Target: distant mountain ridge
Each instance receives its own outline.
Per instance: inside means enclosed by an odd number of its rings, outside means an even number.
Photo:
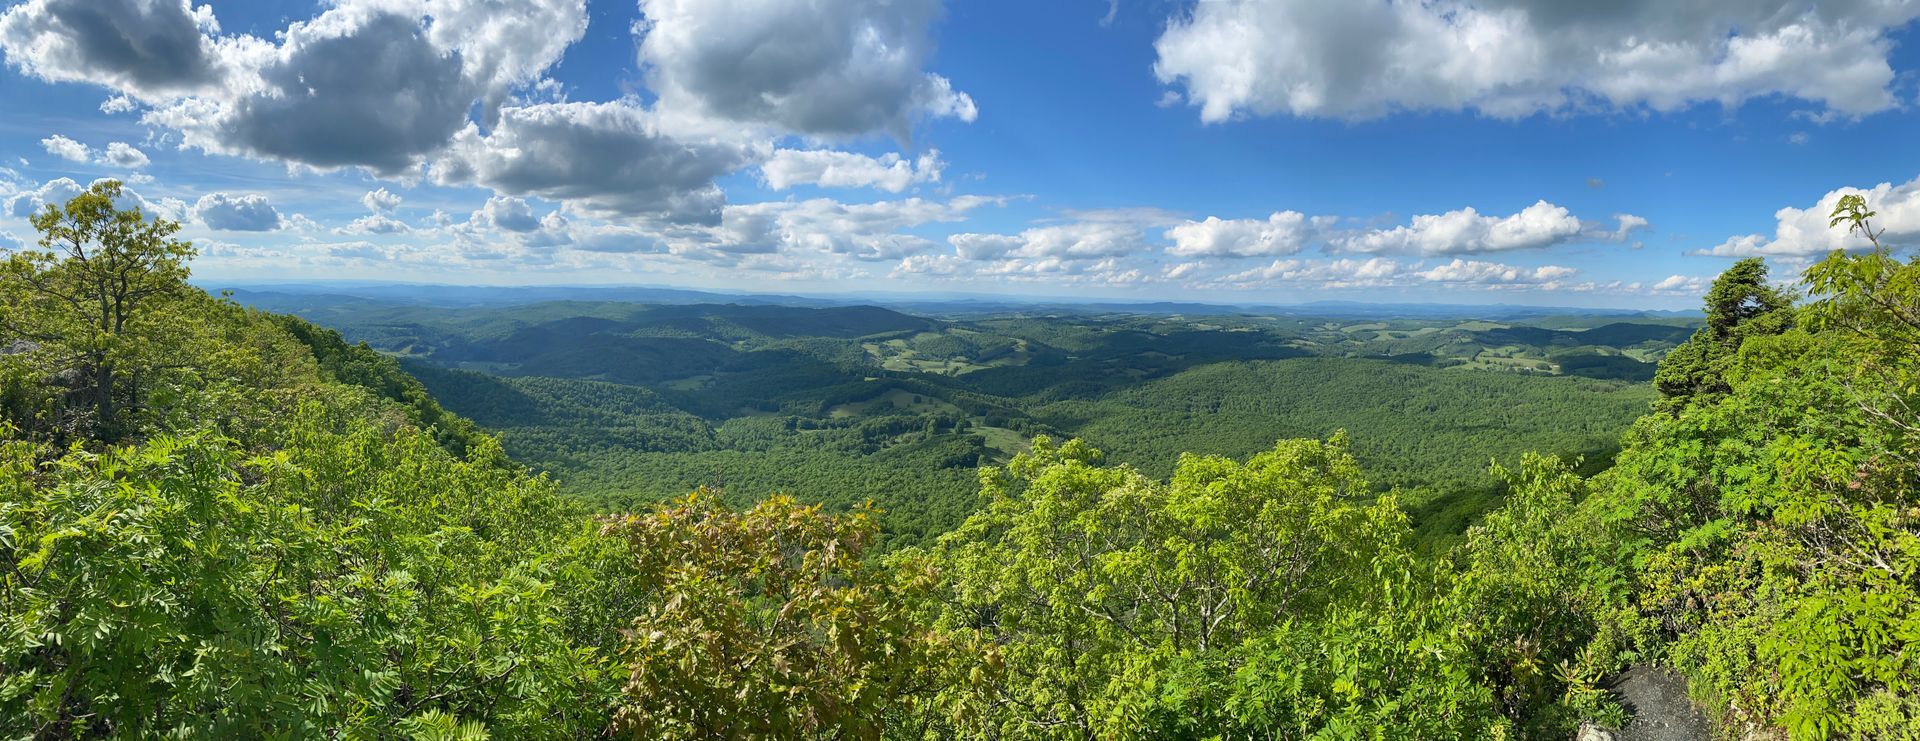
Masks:
[[[231,290],[239,302],[278,312],[369,302],[450,308],[533,304],[559,301],[661,304],[724,304],[803,307],[877,306],[904,312],[953,315],[1026,313],[1184,315],[1202,316],[1251,314],[1345,318],[1470,318],[1500,321],[1555,316],[1600,316],[1689,318],[1699,316],[1698,311],[1490,304],[1386,303],[1331,300],[1292,304],[1224,304],[1182,301],[1125,301],[1040,297],[985,297],[981,296],[889,294],[830,296],[719,292],[643,286],[469,286],[348,281],[294,283],[205,282],[209,291]]]

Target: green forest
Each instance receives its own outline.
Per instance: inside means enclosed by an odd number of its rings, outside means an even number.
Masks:
[[[1711,284],[1697,321],[1564,317],[1532,322],[1048,313],[918,317],[881,308],[571,303],[455,308],[211,294],[188,281],[195,251],[172,222],[118,205],[121,186],[107,180],[33,218],[38,240],[0,262],[0,733],[16,738],[417,738],[1546,739],[1633,721],[1613,682],[1634,671],[1676,674],[1721,737],[1920,740],[1920,265],[1881,245],[1865,200],[1843,197],[1830,225],[1858,242],[1789,277],[1742,259]]]
[[[884,548],[929,544],[978,508],[977,467],[1005,464],[1037,435],[1088,440],[1115,461],[1164,479],[1187,451],[1243,457],[1268,449],[1278,439],[1352,433],[1354,454],[1368,469],[1379,493],[1398,488],[1428,546],[1456,542],[1470,519],[1496,504],[1504,485],[1488,468],[1492,459],[1514,464],[1526,451],[1555,455],[1595,472],[1612,458],[1620,432],[1648,408],[1657,358],[1686,340],[1699,321],[1642,315],[1538,317],[1523,323],[1460,318],[1361,320],[1246,314],[1168,315],[1103,312],[961,313],[920,317],[873,306],[808,307],[702,303],[678,305],[555,301],[530,305],[426,306],[347,296],[246,292],[237,302],[305,317],[396,358],[447,408],[499,435],[510,457],[553,476],[563,491],[605,512],[625,512],[705,487],[740,507],[777,492],[839,511],[871,501]]]

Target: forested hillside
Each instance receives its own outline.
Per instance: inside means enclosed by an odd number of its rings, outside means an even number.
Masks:
[[[109,181],[35,218],[39,246],[9,253],[0,271],[0,733],[43,738],[1568,738],[1583,724],[1618,727],[1630,720],[1606,678],[1631,665],[1676,670],[1728,737],[1920,738],[1920,263],[1899,261],[1876,242],[1868,206],[1855,195],[1842,200],[1835,227],[1858,233],[1862,252],[1833,252],[1790,289],[1775,284],[1757,258],[1722,274],[1705,298],[1703,325],[1660,360],[1637,399],[1611,381],[1324,355],[1313,332],[1372,333],[1364,342],[1406,342],[1408,329],[1318,329],[1289,339],[1253,341],[1191,320],[1108,319],[1116,326],[1018,317],[1001,327],[911,323],[936,321],[871,310],[810,317],[804,337],[747,315],[657,322],[628,308],[562,310],[529,326],[486,316],[484,333],[410,332],[494,373],[409,366],[300,320],[263,313],[195,289],[186,282],[194,248],[173,238],[178,225],[119,208]],[[742,492],[723,469],[726,493],[692,491],[656,504],[615,494],[588,504],[525,469],[482,426],[502,426],[554,460],[661,449],[775,462],[773,469],[827,458],[780,457],[808,446],[871,463],[844,471],[849,487],[914,486],[913,477],[883,481],[888,465],[950,449],[975,456],[935,470],[970,476],[977,496],[945,503],[920,521],[926,537],[891,540],[879,513],[841,498],[828,505]],[[1601,471],[1580,471],[1556,455],[1517,454],[1492,471],[1506,497],[1437,553],[1420,546],[1402,497],[1381,482],[1444,481],[1487,462],[1486,449],[1576,453],[1604,446],[1605,415],[1652,400]],[[923,333],[1026,359],[955,372],[877,373],[867,363],[901,359]],[[572,376],[515,372],[582,324],[603,339],[611,325],[640,369],[623,378],[600,358],[562,352]],[[634,382],[681,370],[676,353],[647,354],[654,340],[706,341],[727,370],[711,378]],[[1321,431],[1342,396],[1376,394],[1343,433]],[[1422,420],[1419,433],[1369,442],[1371,416]],[[1272,356],[1233,359],[1208,354],[1229,344]],[[817,368],[784,386],[768,368]],[[888,505],[904,509],[927,498],[903,492]],[[1659,342],[1651,330],[1607,331]]]
[[[1501,486],[1486,464],[1536,450],[1602,468],[1614,453],[1619,432],[1647,409],[1655,360],[1693,331],[1668,320],[1607,315],[1540,318],[1551,327],[1458,318],[1340,320],[1306,316],[1237,314],[1163,315],[1096,311],[920,317],[876,307],[574,302],[449,307],[265,293],[249,299],[328,323],[382,351],[397,354],[445,405],[499,433],[510,455],[553,474],[564,490],[614,512],[669,499],[701,486],[720,491],[738,507],[777,492],[840,509],[875,502],[885,544],[923,543],[956,526],[976,506],[976,466],[1006,462],[1035,434],[1085,438],[1116,460],[1164,477],[1186,450],[1243,456],[1264,450],[1276,439],[1353,432],[1355,456],[1370,469],[1376,490],[1399,487],[1416,512],[1423,535],[1450,542],[1473,517],[1496,504]]]

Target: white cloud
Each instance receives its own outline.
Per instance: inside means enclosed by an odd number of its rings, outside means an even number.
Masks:
[[[113,96],[102,102],[99,108],[102,113],[109,114],[125,113],[136,109],[138,105],[131,97],[123,94]]]
[[[994,201],[963,197],[944,202],[916,198],[860,204],[845,204],[829,199],[814,199],[772,208],[761,205],[764,210],[740,209],[743,220],[735,226],[736,234],[752,235],[762,232],[775,237],[783,248],[792,251],[838,254],[865,261],[892,260],[934,249],[938,245],[927,238],[903,232],[925,224],[958,221],[969,211]],[[755,239],[733,241],[737,245],[752,245]],[[771,222],[755,221],[771,216]]]
[[[513,232],[527,232],[539,229],[541,225],[540,219],[534,215],[532,208],[524,199],[496,196],[489,198],[482,208],[472,214],[471,221],[475,223],[488,224],[500,229]]]
[[[963,233],[950,236],[949,241],[964,258],[980,260],[1014,258],[1062,261],[1085,260],[1133,255],[1150,251],[1145,235],[1137,225],[1121,222],[1081,221],[1064,224],[1043,226],[1026,229],[1015,235]]]
[[[916,198],[853,204],[822,198],[725,206],[720,222],[709,225],[686,224],[657,227],[626,224],[574,229],[573,234],[576,249],[600,252],[664,252],[691,260],[759,269],[794,270],[798,260],[842,257],[860,262],[901,259],[938,249],[938,243],[909,231],[927,224],[955,222],[981,206],[1003,203],[1002,199],[962,196],[943,201]]]
[[[484,91],[464,74],[460,57],[432,44],[417,17],[350,5],[332,8],[313,20],[293,23],[278,46],[246,76],[215,95],[180,100],[147,113],[145,121],[181,131],[186,144],[210,152],[242,155],[324,168],[362,166],[384,174],[398,174],[417,166],[424,156],[439,149],[465,124],[470,106]]]
[[[394,246],[383,246],[364,241],[312,245],[323,254],[336,259],[374,263],[384,263],[393,261],[401,256],[402,249]]]
[[[148,165],[151,161],[145,153],[125,142],[110,142],[104,151],[97,151],[82,143],[62,135],[55,134],[39,141],[43,148],[51,154],[76,162],[96,162],[129,169],[139,169]]]
[[[661,132],[656,115],[628,103],[554,103],[502,109],[498,126],[484,136],[471,124],[457,136],[448,155],[435,164],[431,173],[438,184],[481,184],[503,194],[570,201],[587,212],[601,215],[650,216],[676,221],[713,223],[726,199],[713,180],[751,161],[757,154],[749,147],[723,142],[676,139]]]
[[[1615,241],[1624,241],[1635,232],[1650,228],[1650,222],[1645,218],[1631,214],[1620,213],[1615,215],[1617,226],[1610,236]]]
[[[1024,244],[1024,238],[1018,235],[967,233],[960,233],[948,236],[948,242],[953,246],[958,257],[965,260],[988,260],[1001,258]]]
[[[891,272],[894,277],[924,277],[1001,282],[1014,281],[1069,286],[1090,285],[1116,287],[1137,286],[1157,279],[1138,267],[1131,267],[1116,256],[1094,260],[1065,259],[1057,257],[1013,258],[983,262],[968,260],[957,255],[924,254],[907,257],[899,261]]]
[[[6,203],[6,213],[18,218],[26,218],[41,212],[46,204],[61,205],[86,190],[72,179],[62,177],[47,181],[36,189],[19,192],[9,197]]]
[[[1471,254],[1542,248],[1575,240],[1586,232],[1581,223],[1564,208],[1542,200],[1514,214],[1503,217],[1483,215],[1470,207],[1434,215],[1416,215],[1408,226],[1371,230],[1334,239],[1332,244],[1338,251],[1427,255]]]
[[[1549,284],[1571,278],[1578,272],[1568,267],[1551,265],[1529,268],[1496,263],[1455,258],[1451,262],[1413,273],[1415,277],[1431,282],[1443,283],[1498,284]]]
[[[92,151],[88,146],[60,134],[56,134],[40,140],[42,147],[49,153],[72,161],[85,162],[92,160]]]
[[[1651,290],[1658,293],[1668,293],[1682,295],[1702,295],[1707,291],[1711,284],[1710,278],[1674,274],[1659,281],[1652,286]]]
[[[383,187],[376,190],[369,191],[361,197],[361,203],[370,211],[383,214],[390,213],[399,207],[403,200],[401,196],[393,193]]]
[[[184,146],[317,168],[362,167],[386,175],[406,174],[444,146],[466,123],[476,104],[488,121],[514,90],[531,86],[586,29],[583,0],[340,0],[313,18],[292,23],[271,41],[247,35],[221,36],[210,7],[189,8],[186,0],[31,0],[0,17],[0,43],[14,67],[45,80],[94,83],[117,92],[101,109],[131,110],[136,98],[150,105],[143,122],[178,132]]]
[[[1579,273],[1574,268],[1552,265],[1528,267],[1459,258],[1435,265],[1402,262],[1392,258],[1369,257],[1326,260],[1280,259],[1263,266],[1196,282],[1200,287],[1221,287],[1245,290],[1271,287],[1280,284],[1319,289],[1385,288],[1436,285],[1457,288],[1489,289],[1582,290],[1590,287],[1567,283]],[[1192,262],[1177,266],[1168,272],[1169,278],[1194,276],[1199,270]]]
[[[333,230],[337,234],[350,234],[354,235],[373,234],[395,234],[411,232],[412,228],[404,222],[389,217],[382,214],[375,213],[357,218],[344,227]]]
[[[1165,222],[1164,215],[1157,211],[1118,210],[1073,212],[1074,221],[1032,227],[1013,234],[960,232],[946,237],[952,252],[899,263],[894,274],[919,274],[1055,282],[1066,284],[1132,285],[1150,280],[1147,273],[1130,263],[1157,251],[1146,236],[1146,229]]]
[[[1210,216],[1203,221],[1189,221],[1168,230],[1166,236],[1174,243],[1166,252],[1177,257],[1257,257],[1290,255],[1298,252],[1323,229],[1331,225],[1334,220],[1327,217],[1308,217],[1296,211],[1281,211],[1272,213],[1265,221],[1249,219],[1225,220]]]
[[[226,231],[271,231],[283,227],[282,217],[265,196],[257,194],[231,195],[223,193],[211,193],[201,197],[193,206],[193,215],[209,228]]]
[[[556,210],[541,218],[538,228],[521,234],[519,239],[524,247],[551,247],[572,243],[571,223]]]
[[[973,101],[940,76],[921,70],[934,51],[929,29],[942,13],[940,0],[770,2],[766,0],[640,0],[645,19],[634,28],[642,36],[638,56],[663,109],[809,135],[854,135],[883,131],[905,141],[914,120],[924,117],[951,117],[971,122],[977,113]]]
[[[898,193],[913,184],[938,181],[945,163],[939,160],[938,150],[931,150],[912,161],[890,152],[876,158],[856,153],[827,150],[799,150],[779,149],[761,165],[763,179],[769,187],[779,191],[802,184],[836,188],[873,188]]]
[[[216,42],[208,35],[219,30],[209,7],[191,8],[187,0],[30,0],[0,14],[0,50],[4,50],[9,63],[22,72],[48,81],[95,83],[149,97],[197,89],[215,82],[221,75]]]
[[[104,157],[105,161],[117,166],[130,169],[137,169],[145,167],[150,163],[150,159],[145,153],[129,144],[115,141],[110,142],[105,151]]]
[[[1843,195],[1862,195],[1876,215],[1870,220],[1875,230],[1884,230],[1879,239],[1889,247],[1908,247],[1920,242],[1920,177],[1900,185],[1882,183],[1870,189],[1847,187],[1831,190],[1809,208],[1784,207],[1775,212],[1776,227],[1772,238],[1757,233],[1733,237],[1710,249],[1696,253],[1724,257],[1770,256],[1777,257],[1805,257],[1823,254],[1836,249],[1861,250],[1871,246],[1865,238],[1849,232],[1846,226],[1829,227],[1829,216]]]
[[[9,189],[11,193],[5,200],[4,213],[19,218],[27,218],[43,210],[46,205],[61,205],[84,192],[93,185],[105,182],[114,178],[98,178],[84,187],[71,179],[63,177],[51,180],[32,190]],[[163,198],[156,202],[145,198],[135,188],[123,187],[114,207],[121,209],[139,208],[148,215],[173,220],[184,219],[188,208],[185,203],[173,198]]]
[[[1904,1],[1842,0],[1826,3],[1790,4],[1718,0],[1690,3],[1622,3],[1521,0],[1394,2],[1380,0],[1328,3],[1311,0],[1211,0],[1172,18],[1156,43],[1155,73],[1162,82],[1179,88],[1205,121],[1218,122],[1243,114],[1367,119],[1402,110],[1471,110],[1500,119],[1597,107],[1671,111],[1709,100],[1731,107],[1751,98],[1779,95],[1810,102],[1828,113],[1851,117],[1896,107],[1889,34],[1920,15],[1920,4]]]
[[[1365,259],[1344,258],[1335,260],[1312,261],[1293,259],[1276,260],[1265,266],[1254,268],[1227,276],[1218,282],[1243,288],[1275,282],[1307,282],[1330,288],[1375,286],[1384,284],[1401,273],[1401,263],[1389,258],[1374,257]]]

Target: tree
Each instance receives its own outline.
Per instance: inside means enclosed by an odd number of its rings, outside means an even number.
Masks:
[[[1100,453],[1077,440],[1058,445],[1043,437],[1005,468],[982,473],[985,507],[926,555],[946,582],[936,620],[956,644],[992,647],[973,674],[983,680],[943,690],[942,703],[956,719],[954,735],[995,738],[1299,737],[1388,726],[1419,738],[1482,737],[1497,719],[1489,694],[1473,685],[1460,666],[1442,666],[1417,602],[1429,578],[1413,565],[1406,520],[1391,497],[1374,498],[1340,435],[1330,440],[1286,440],[1242,463],[1215,456],[1184,455],[1172,480],[1156,482],[1127,467],[1100,466]],[[901,562],[923,558],[909,551]]]
[[[40,234],[39,248],[17,251],[0,268],[0,347],[9,347],[36,371],[52,377],[70,392],[59,403],[57,429],[72,436],[112,442],[124,432],[121,418],[126,410],[139,408],[142,377],[166,347],[167,318],[162,308],[195,292],[186,283],[186,262],[195,253],[190,243],[172,239],[181,225],[165,219],[148,219],[138,207],[123,209],[116,205],[122,194],[120,183],[110,180],[97,183],[59,208],[51,204],[31,221]]]
[[[1718,384],[1714,392],[1687,398],[1674,415],[1652,415],[1634,426],[1613,468],[1592,482],[1592,495],[1579,506],[1605,521],[1635,593],[1615,624],[1641,657],[1658,657],[1689,677],[1692,696],[1708,701],[1729,727],[1780,728],[1791,738],[1920,738],[1920,497],[1920,420],[1913,411],[1920,402],[1920,265],[1894,259],[1873,228],[1865,199],[1853,193],[1841,198],[1830,223],[1863,234],[1872,251],[1857,256],[1838,249],[1805,273],[1810,304],[1794,310],[1758,311],[1763,301],[1739,300],[1741,290],[1715,291],[1735,320],[1721,344],[1703,329],[1704,341],[1721,350],[1705,374]],[[1727,280],[1752,284],[1759,274],[1748,270]]]
[[[1791,306],[1791,299],[1785,292],[1767,283],[1768,270],[1762,258],[1746,258],[1737,262],[1715,280],[1705,298],[1707,325],[1717,338],[1725,340],[1742,324],[1764,315]]]
[[[1725,375],[1729,364],[1746,338],[1758,335],[1777,335],[1792,325],[1792,299],[1786,292],[1767,283],[1767,265],[1759,258],[1748,258],[1739,261],[1716,278],[1705,299],[1706,326],[1663,358],[1656,372],[1654,384],[1665,398],[1661,406],[1676,413],[1697,397],[1712,397],[1729,391]]]
[[[620,651],[630,673],[614,717],[615,728],[636,738],[878,738],[897,703],[926,692],[936,645],[914,619],[912,585],[926,580],[904,573],[891,582],[862,564],[862,555],[877,534],[877,523],[865,511],[836,516],[776,495],[741,513],[724,508],[712,493],[701,492],[643,513],[610,520],[604,534],[629,541],[635,584],[648,598],[630,624]]]

